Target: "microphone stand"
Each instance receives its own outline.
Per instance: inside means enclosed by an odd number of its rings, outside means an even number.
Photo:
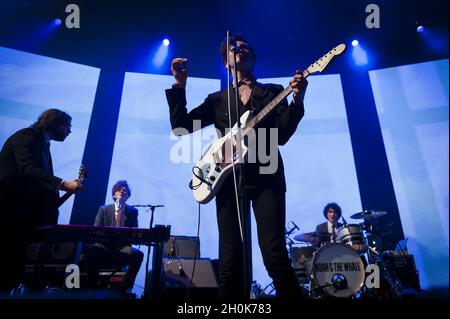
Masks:
[[[251,251],[251,235],[250,220],[247,210],[245,185],[246,186],[244,170],[244,163],[241,163],[239,171],[239,182],[238,180],[239,200],[240,214],[241,226],[240,224],[243,247],[243,285],[242,287],[245,297],[251,297],[252,268]],[[242,154],[242,144],[243,137],[241,133],[242,124],[240,120],[238,83],[236,63],[236,56],[239,49],[235,41],[231,50],[233,53],[234,64],[233,62],[233,74],[232,75],[234,83],[235,99],[237,122],[237,134],[239,142],[237,149],[241,158]],[[230,38],[228,32],[227,37]],[[234,159],[232,155],[232,162]],[[230,124],[230,130],[231,128],[231,122]]]
[[[294,241],[289,237],[291,233],[296,229],[294,228],[285,233],[285,237],[287,244],[289,248],[289,254],[291,257],[292,251],[292,247],[294,243]]]
[[[154,251],[152,273],[152,291],[150,294],[149,289],[148,273],[149,271],[149,258],[151,250],[151,246],[150,242],[147,246],[147,256],[146,260],[144,292],[142,296],[144,298],[149,298],[155,296],[159,290],[161,282],[160,282],[162,270],[160,266],[159,260],[162,260],[162,253],[161,255],[162,247],[160,242],[157,243],[158,247]],[[153,226],[154,212],[156,207],[164,207],[164,205],[133,205],[133,207],[148,207],[147,212],[150,210],[151,212],[151,216],[149,228],[151,230]]]

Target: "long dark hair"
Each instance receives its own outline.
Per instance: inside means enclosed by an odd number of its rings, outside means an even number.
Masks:
[[[50,129],[55,129],[61,126],[65,126],[72,120],[71,116],[64,112],[58,109],[48,109],[41,114],[37,120],[33,125],[35,127],[41,130],[45,130],[46,131]]]

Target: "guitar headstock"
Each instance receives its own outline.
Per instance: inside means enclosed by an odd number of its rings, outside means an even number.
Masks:
[[[78,178],[80,185],[81,186],[84,181],[87,177],[87,167],[84,165],[82,163],[79,169]]]
[[[309,66],[306,71],[307,75],[317,72],[322,72],[335,56],[339,55],[345,51],[346,45],[344,44],[340,44],[334,48],[327,53],[321,58]]]

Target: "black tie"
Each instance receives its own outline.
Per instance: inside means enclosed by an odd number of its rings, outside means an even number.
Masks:
[[[335,225],[332,225],[332,242],[336,242],[335,229]]]

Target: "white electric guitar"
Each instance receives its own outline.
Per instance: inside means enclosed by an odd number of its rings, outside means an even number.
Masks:
[[[252,145],[250,140],[255,134],[250,134],[259,122],[265,118],[276,106],[292,92],[292,88],[288,86],[257,114],[246,111],[240,118],[241,128],[237,129],[237,124],[223,137],[217,140],[210,145],[203,156],[196,164],[193,169],[193,176],[189,186],[193,190],[193,194],[196,201],[202,204],[206,204],[216,195],[225,179],[233,170],[232,163],[239,165],[246,162],[248,154],[248,149],[247,145]],[[311,74],[317,72],[322,72],[334,57],[341,54],[346,48],[345,44],[340,44],[326,54],[307,68],[302,74],[306,78]],[[244,136],[247,143],[244,143]]]

